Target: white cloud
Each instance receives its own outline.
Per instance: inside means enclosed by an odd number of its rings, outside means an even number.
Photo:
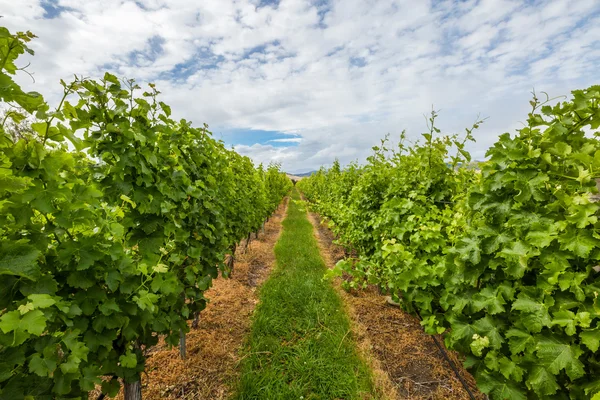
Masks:
[[[285,138],[283,139],[276,139],[268,140],[267,143],[273,142],[276,143],[300,143],[302,140],[302,138]]]
[[[270,143],[290,143],[295,146],[281,147],[267,143],[235,147],[259,162],[278,161],[289,171],[305,170],[331,163],[336,156],[344,163],[357,158],[362,160],[386,133],[396,136],[405,128],[413,139],[425,128],[423,116],[433,106],[441,110],[440,127],[448,131],[458,131],[470,125],[479,113],[490,117],[477,135],[478,143],[471,148],[478,159],[499,134],[515,128],[526,116],[531,88],[558,96],[597,82],[597,66],[600,59],[600,3],[596,0],[555,0],[524,2],[520,0],[415,1],[411,0],[282,0],[276,5],[261,5],[259,0],[139,0],[52,0],[64,10],[53,19],[44,19],[45,10],[39,0],[0,0],[1,22],[11,30],[31,30],[40,37],[31,46],[37,51],[29,71],[35,73],[35,85],[24,74],[19,81],[29,90],[39,90],[53,101],[61,91],[57,80],[77,74],[98,77],[104,69],[144,81],[155,81],[177,117],[186,117],[198,124],[206,122],[216,130],[235,129],[278,131],[299,134],[301,138],[277,139]]]
[[[293,161],[297,162],[301,154],[290,149],[277,147],[270,145],[255,144],[251,146],[245,145],[238,145],[233,148],[241,154],[252,157],[256,163],[262,163],[267,166],[270,162],[281,163]]]

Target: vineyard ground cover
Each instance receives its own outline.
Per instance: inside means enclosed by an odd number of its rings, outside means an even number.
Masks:
[[[281,236],[275,247],[276,267],[269,279],[260,289],[260,302],[253,317],[253,322],[244,357],[236,399],[368,399],[381,397],[375,393],[371,371],[358,353],[342,301],[329,282],[321,280],[326,268],[314,236],[312,224],[308,221],[305,206],[300,200],[298,191],[294,190]]]
[[[273,248],[281,233],[281,223],[286,214],[288,197],[265,224],[265,232],[260,231],[258,239],[252,238],[247,252],[244,251],[245,239],[236,248],[234,271],[230,279],[215,279],[212,286],[205,294],[209,301],[205,310],[201,313],[198,328],[190,330],[187,336],[187,357],[185,361],[181,359],[178,348],[170,348],[162,341],[152,350],[147,362],[147,375],[142,376],[143,398],[148,400],[159,399],[202,399],[219,400],[231,397],[232,387],[238,379],[241,347],[250,330],[250,317],[258,301],[258,289],[268,276],[274,264]],[[123,396],[122,390],[116,400],[121,400]],[[93,399],[97,398],[97,394],[89,397]]]
[[[446,399],[450,400],[469,399],[468,394],[439,352],[430,336],[424,332],[417,318],[387,303],[385,297],[372,285],[363,290],[355,289],[347,291],[341,288],[341,278],[336,278],[334,283],[346,305],[354,329],[357,342],[363,356],[368,360],[374,372],[376,384],[384,392],[387,399]],[[333,268],[337,262],[345,258],[344,247],[334,244],[335,236],[317,213],[310,212],[309,217],[315,229],[317,239],[328,268]],[[477,399],[485,399],[484,395],[478,390],[471,374],[463,368],[457,352],[447,351]]]

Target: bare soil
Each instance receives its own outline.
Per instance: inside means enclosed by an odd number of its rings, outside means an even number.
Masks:
[[[353,335],[363,356],[372,365],[378,392],[383,393],[383,397],[390,400],[403,399],[468,400],[470,397],[435,344],[431,336],[425,333],[417,318],[388,303],[375,287],[347,292],[341,288],[342,278],[338,278],[334,283],[345,303],[353,325]],[[323,256],[327,265],[330,269],[340,260],[344,258],[344,249],[334,243],[334,235],[316,213],[309,213],[309,218],[315,227],[315,233]],[[448,350],[444,348],[477,399],[483,399],[487,397],[477,389],[474,378],[462,366],[462,360],[458,353]],[[442,347],[444,341],[438,337]]]

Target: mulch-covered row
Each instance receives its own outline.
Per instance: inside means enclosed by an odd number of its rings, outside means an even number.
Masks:
[[[470,397],[430,336],[424,332],[417,318],[388,303],[375,287],[347,292],[341,288],[341,277],[335,283],[347,306],[350,317],[353,322],[355,339],[362,351],[363,355],[372,364],[378,384],[389,399],[429,399],[468,400]],[[331,269],[338,260],[344,259],[344,249],[334,243],[334,236],[317,214],[311,213],[310,219],[314,226],[324,259]],[[486,399],[485,395],[478,391],[474,379],[462,366],[462,360],[456,352],[446,350],[455,365],[477,399]]]
[[[247,251],[245,251],[245,240],[238,245],[235,257],[234,271],[229,279],[219,277],[213,281],[213,285],[204,295],[210,300],[206,308],[201,313],[197,329],[192,327],[186,338],[187,356],[185,361],[181,359],[178,348],[170,348],[161,340],[158,345],[151,349],[147,364],[146,373],[142,377],[142,395],[144,400],[163,399],[204,399],[217,400],[230,398],[238,376],[239,352],[249,332],[252,312],[258,302],[257,289],[266,278],[274,265],[274,257],[273,248],[281,232],[281,222],[285,216],[287,205],[287,199],[265,225],[264,232],[260,230],[258,240],[253,233]],[[117,398],[122,400],[122,391]]]

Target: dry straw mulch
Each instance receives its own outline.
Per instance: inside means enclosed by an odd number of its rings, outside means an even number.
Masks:
[[[363,356],[373,368],[376,385],[383,398],[391,400],[404,399],[468,400],[469,396],[452,370],[441,354],[430,336],[425,333],[417,318],[388,303],[375,287],[347,292],[341,288],[341,278],[337,278],[335,284],[346,305],[353,327],[353,335]],[[318,214],[310,213],[310,219],[314,226],[321,252],[328,267],[332,269],[336,262],[344,258],[344,249],[334,243],[334,236],[325,223],[321,223]],[[474,379],[462,366],[462,362],[458,354],[451,351],[447,351],[464,380],[468,382],[471,390],[478,399],[485,399],[484,395],[477,390]]]
[[[237,367],[240,361],[239,352],[250,329],[252,314],[258,301],[257,289],[269,274],[275,262],[273,248],[279,237],[287,208],[287,198],[265,225],[265,232],[260,231],[258,240],[253,233],[247,252],[244,252],[245,240],[237,247],[234,269],[230,279],[218,278],[213,281],[213,285],[204,295],[210,300],[206,308],[201,312],[198,327],[191,329],[186,338],[187,356],[185,361],[181,359],[178,348],[170,348],[161,340],[158,345],[151,349],[147,364],[146,373],[142,377],[142,395],[144,400],[163,399],[199,399],[216,400],[229,398],[238,376]],[[122,390],[117,399],[123,399]]]

